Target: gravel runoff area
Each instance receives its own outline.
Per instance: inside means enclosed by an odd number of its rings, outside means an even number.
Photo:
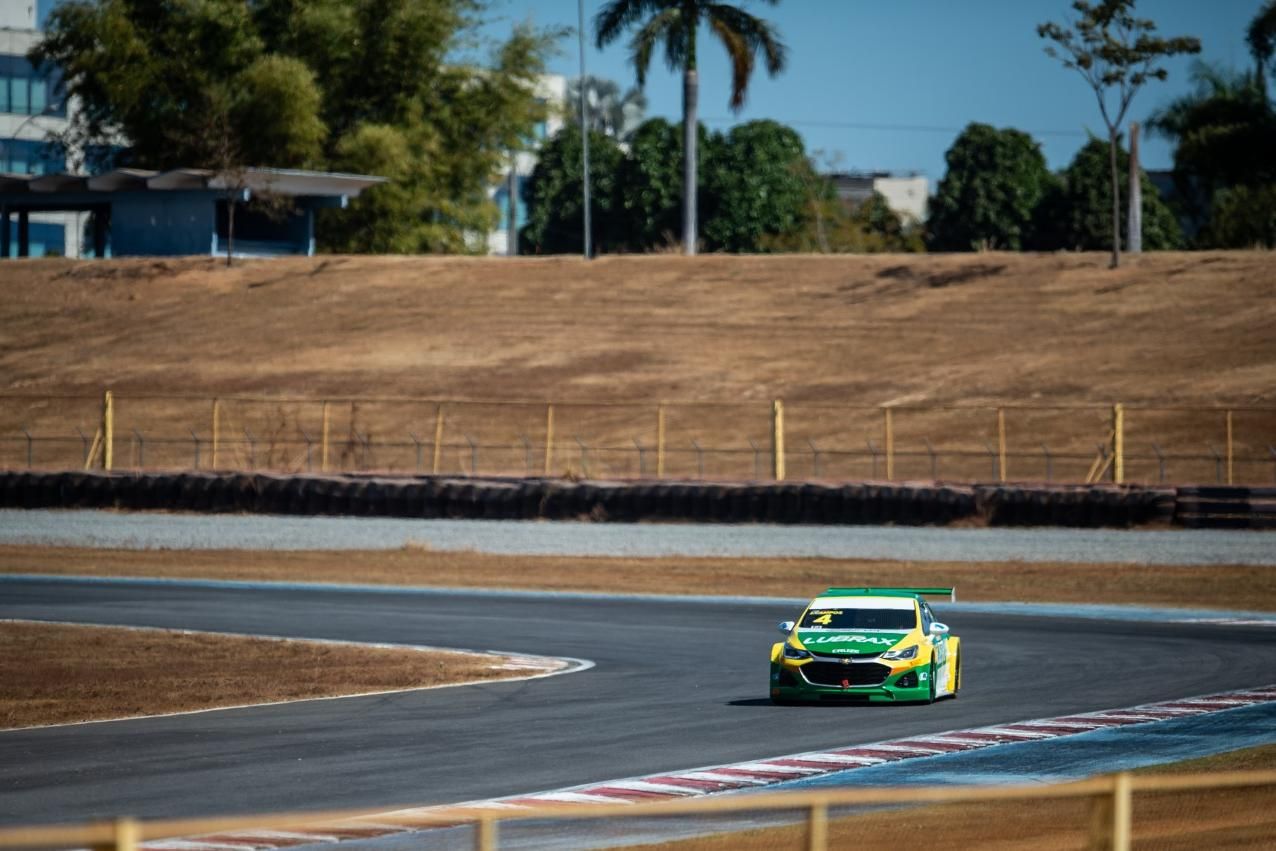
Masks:
[[[393,519],[385,518],[130,513],[96,510],[0,510],[0,545],[13,544],[138,549],[381,550],[416,545],[433,549],[527,556],[736,557],[875,559],[926,562],[1024,562],[1169,565],[1276,565],[1276,537],[1263,532],[1203,530],[1124,531],[1107,529],[957,529],[926,527],[733,525]]]
[[[0,620],[0,729],[27,727],[194,711],[223,707],[416,689],[540,673],[552,669],[555,660],[395,646],[237,636],[203,632],[76,625]]]
[[[808,597],[831,585],[955,585],[963,601],[1158,605],[1178,608],[1276,611],[1276,572],[1268,567],[1244,565],[1168,566],[1010,562],[932,562],[805,558],[671,558],[522,556],[436,551],[420,545],[374,551],[104,550],[58,547],[0,546],[0,573],[225,580],[663,594]]]

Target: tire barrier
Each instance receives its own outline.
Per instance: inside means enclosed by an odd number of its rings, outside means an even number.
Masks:
[[[1176,524],[1220,528],[1276,528],[1276,488],[1156,488],[1135,486],[989,485],[854,483],[845,484],[669,481],[604,482],[545,479],[277,475],[241,473],[180,473],[176,474],[0,471],[0,508],[92,508],[458,519],[531,519],[630,522],[663,521],[829,525],[950,525],[1116,527]]]
[[[1276,487],[1183,487],[1178,489],[1175,507],[1175,522],[1189,528],[1238,529],[1276,529]]]

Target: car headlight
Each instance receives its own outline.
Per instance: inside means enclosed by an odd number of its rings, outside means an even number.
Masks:
[[[882,654],[880,658],[884,660],[910,660],[916,658],[918,651],[918,645],[913,645],[906,648],[889,650]]]
[[[783,658],[791,660],[803,660],[812,658],[811,653],[806,650],[794,647],[786,643],[783,648]]]

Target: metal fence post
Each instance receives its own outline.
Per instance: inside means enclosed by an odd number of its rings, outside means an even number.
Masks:
[[[872,469],[871,478],[876,479],[878,478],[878,457],[879,453],[877,449],[874,445],[871,439],[867,439],[866,443],[872,459]]]
[[[808,851],[827,851],[828,811],[827,803],[821,802],[813,802],[810,806],[808,822],[808,840],[807,845]]]
[[[1226,439],[1227,477],[1226,481],[1229,486],[1234,484],[1234,452],[1233,429],[1233,410],[1226,410]]]
[[[136,453],[136,466],[139,470],[145,467],[145,459],[144,454],[145,448],[144,437],[136,428],[133,429],[134,441],[137,448]]]
[[[531,476],[533,463],[533,451],[531,442],[527,435],[524,434],[519,437],[524,449],[525,471],[525,475]]]
[[[1225,460],[1223,456],[1213,444],[1208,444],[1208,447],[1215,461],[1216,483],[1223,484],[1223,477]]]
[[[418,474],[421,470],[423,462],[423,444],[415,433],[408,432],[410,438],[413,442],[415,446],[415,470]]]
[[[31,434],[25,426],[22,430],[26,440],[26,453],[27,469],[31,468],[33,464],[33,440]]]
[[[585,443],[578,435],[573,438],[579,447],[582,473],[587,479],[590,475],[589,472],[588,447]]]
[[[808,444],[812,451],[813,459],[812,463],[813,477],[819,478],[821,473],[820,466],[820,451],[812,439],[808,439]]]
[[[938,463],[937,454],[932,444],[928,438],[923,438],[928,453],[930,464],[930,471],[932,480],[938,480]]]
[[[440,471],[441,457],[443,444],[444,422],[444,414],[443,407],[441,404],[436,406],[436,412],[434,438],[431,470],[433,475],[438,475]]]
[[[1121,485],[1124,481],[1124,409],[1122,403],[1115,403],[1112,409],[1112,426],[1113,482]]]
[[[471,460],[471,476],[478,476],[478,446],[474,440],[467,434],[464,437],[470,448]]]
[[[1045,477],[1047,482],[1051,481],[1053,470],[1053,460],[1048,446],[1042,442],[1041,446],[1045,459]]]
[[[553,463],[554,425],[554,408],[553,404],[548,404],[546,410],[546,431],[545,446],[544,467],[543,474],[547,477],[551,475]]]
[[[102,428],[103,438],[103,470],[109,472],[113,469],[113,392],[107,389],[104,394],[103,403]]]
[[[329,402],[325,400],[322,404],[321,436],[321,472],[327,473],[329,468],[330,420],[330,406]]]
[[[665,457],[666,437],[665,414],[665,406],[662,404],[658,406],[657,415],[657,436],[656,459],[656,474],[657,478],[663,478],[665,474]]]
[[[214,398],[212,405],[212,422],[211,465],[213,470],[219,469],[220,425],[220,412],[221,406],[220,399]]]
[[[1004,483],[1007,479],[1007,442],[1005,412],[1004,408],[998,407],[997,412],[998,442],[998,465],[999,481]]]
[[[697,440],[693,438],[691,441],[693,447],[697,455],[698,471],[698,479],[704,479],[704,455],[703,450]]]
[[[994,479],[997,474],[997,470],[998,458],[992,447],[987,440],[982,440],[985,450],[989,457],[990,463],[990,474]]]
[[[646,473],[645,450],[638,439],[639,438],[631,438],[634,444],[638,453],[639,459],[639,473],[640,477],[645,477]]]
[[[892,409],[886,406],[883,410],[884,418],[884,440],[886,464],[886,479],[890,481],[894,480],[894,437]]]
[[[772,415],[772,472],[774,480],[782,482],[785,478],[784,408],[782,400],[773,400]]]

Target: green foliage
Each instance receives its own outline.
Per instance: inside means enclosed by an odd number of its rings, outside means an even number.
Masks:
[[[957,251],[980,249],[1021,249],[1029,238],[1035,209],[1054,182],[1038,145],[1029,135],[1014,129],[996,129],[986,124],[972,123],[963,130],[946,154],[947,170],[930,205],[928,244],[932,250]]]
[[[630,44],[631,58],[640,88],[644,85],[652,56],[657,47],[663,45],[666,64],[674,72],[696,69],[696,36],[701,23],[705,24],[726,50],[732,67],[731,108],[737,111],[742,108],[757,54],[762,53],[769,75],[775,76],[784,69],[787,51],[777,32],[768,22],[732,5],[708,0],[609,0],[595,17],[596,42],[600,49],[614,41],[628,29],[642,23]],[[779,0],[764,0],[773,6]]]
[[[802,224],[807,192],[799,171],[806,163],[803,141],[793,129],[773,121],[763,120],[747,122],[732,128],[708,158],[706,168],[703,236],[708,249],[735,252],[754,252],[762,247],[764,237],[793,230]]]
[[[1037,210],[1033,239],[1030,247],[1042,250],[1111,250],[1114,231],[1108,143],[1093,137],[1077,154],[1061,175],[1062,180],[1048,191]],[[1146,250],[1161,250],[1179,248],[1183,242],[1181,229],[1176,218],[1146,175],[1141,175],[1143,243]],[[1128,186],[1129,156],[1125,151],[1118,149],[1118,186]],[[1118,224],[1121,238],[1125,238],[1127,221],[1122,216]]]
[[[1199,242],[1204,247],[1229,248],[1276,248],[1276,183],[1253,186],[1242,185],[1222,190],[1215,195],[1209,223],[1199,236]]]
[[[680,206],[682,198],[682,127],[657,117],[644,122],[634,133],[627,153],[619,166],[612,243],[631,251],[642,251],[676,243],[680,226]],[[700,142],[697,147],[698,171],[702,188],[710,139],[702,126],[698,130]]]
[[[525,193],[528,206],[528,222],[520,234],[520,241],[529,253],[581,253],[584,245],[582,149],[579,127],[567,126],[554,135],[542,148]],[[604,252],[616,247],[611,242],[616,231],[612,217],[616,194],[616,177],[623,155],[615,140],[599,132],[591,132],[589,136],[592,245],[595,251]]]
[[[808,188],[807,205],[802,227],[762,239],[763,250],[775,252],[818,253],[879,253],[922,252],[926,248],[918,228],[906,225],[899,215],[891,210],[884,196],[875,192],[862,203],[855,205],[838,198],[827,178],[816,173],[809,161],[804,168],[804,181]]]
[[[480,0],[73,0],[58,6],[50,17],[47,37],[32,53],[34,60],[60,66],[68,92],[84,104],[66,141],[79,144],[129,139],[122,163],[146,168],[256,166],[333,168],[381,174],[394,182],[365,194],[347,214],[322,216],[319,234],[323,247],[351,251],[463,251],[475,249],[467,238],[495,224],[498,212],[486,196],[490,179],[547,113],[534,88],[557,33],[519,28],[481,63],[470,62]]]

